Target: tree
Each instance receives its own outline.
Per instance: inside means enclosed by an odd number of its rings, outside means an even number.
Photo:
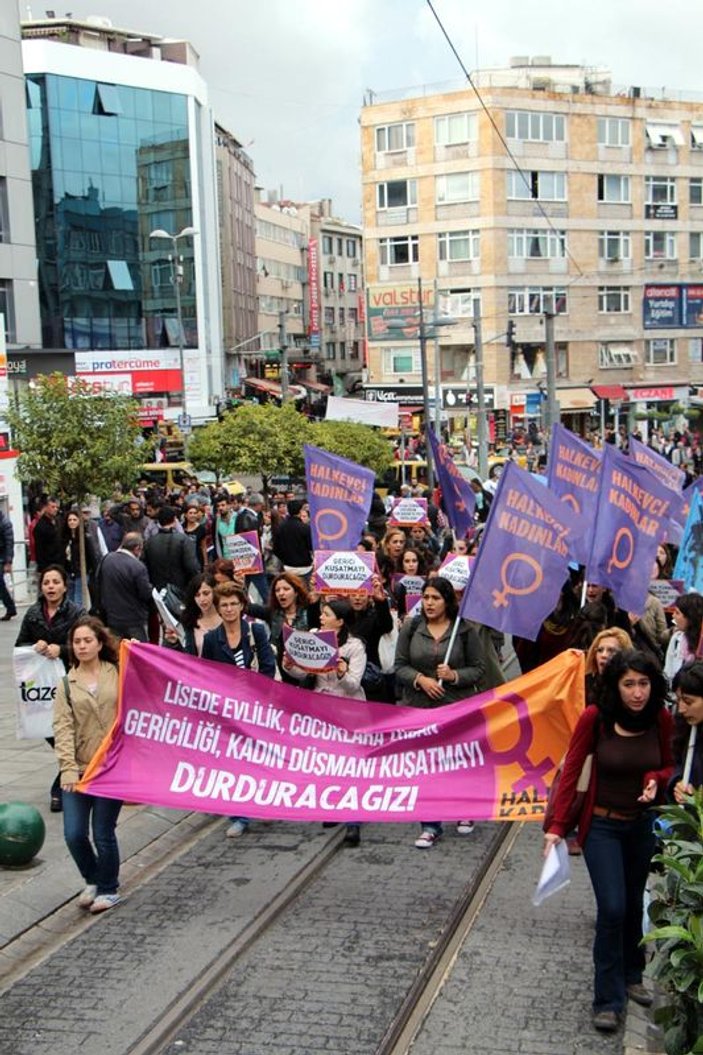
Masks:
[[[136,445],[141,432],[137,415],[137,403],[130,398],[118,395],[95,393],[90,385],[78,378],[68,378],[59,373],[37,376],[34,386],[20,394],[17,405],[9,410],[6,416],[12,430],[13,444],[20,452],[17,462],[17,475],[23,483],[38,483],[64,503],[81,503],[90,495],[105,496],[121,484],[131,484],[138,478],[140,465],[147,459],[144,448]],[[85,603],[87,605],[87,583],[82,516],[79,520],[80,561]]]
[[[95,394],[91,386],[77,378],[67,378],[62,374],[38,375],[34,386],[20,394],[17,406],[9,410],[7,416],[12,432],[14,445],[20,452],[17,462],[17,475],[24,483],[41,483],[48,492],[54,494],[64,502],[82,502],[90,495],[103,496],[113,491],[118,484],[130,485],[138,478],[140,465],[148,459],[143,448],[136,445],[141,432],[137,415],[137,403],[130,398],[111,394]]]
[[[268,480],[273,474],[302,475],[304,470],[303,445],[312,441],[310,422],[289,403],[283,406],[246,404],[226,414],[221,422],[214,422],[192,438],[188,448],[188,456],[196,468],[207,468],[219,473],[261,474],[264,490],[268,490]]]
[[[393,460],[389,441],[372,426],[340,421],[323,421],[312,426],[312,437],[310,442],[330,452],[344,457],[370,469],[378,476],[382,476]]]

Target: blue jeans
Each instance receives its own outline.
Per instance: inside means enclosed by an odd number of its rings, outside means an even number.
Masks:
[[[116,893],[119,885],[119,851],[115,833],[115,828],[123,801],[103,798],[79,792],[63,791],[63,804],[64,835],[67,846],[86,884],[96,886],[98,895]],[[91,817],[94,847],[88,836]]]
[[[82,607],[83,603],[82,598],[82,578],[78,576],[69,575],[68,582],[68,599]]]
[[[595,973],[593,1008],[595,1012],[606,1010],[621,1012],[625,1006],[627,986],[641,982],[646,957],[640,945],[642,933],[643,895],[655,844],[651,814],[646,813],[633,821],[623,821],[594,816],[583,847],[583,853],[593,887],[597,905],[596,931],[593,949]]]

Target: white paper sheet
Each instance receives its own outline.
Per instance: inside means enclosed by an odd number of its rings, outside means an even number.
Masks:
[[[562,839],[558,844],[552,846],[544,862],[541,874],[532,898],[533,905],[538,906],[549,897],[570,883],[570,864],[566,840]]]

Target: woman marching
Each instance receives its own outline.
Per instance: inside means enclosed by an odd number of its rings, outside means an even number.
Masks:
[[[673,721],[665,706],[667,684],[655,659],[648,653],[628,649],[614,654],[603,670],[600,697],[596,705],[588,705],[577,723],[568,749],[554,808],[554,819],[545,835],[545,854],[566,835],[573,822],[572,806],[578,781],[588,756],[592,756],[591,775],[582,811],[578,819],[578,836],[598,905],[593,953],[595,969],[593,1015],[594,1028],[603,1032],[615,1032],[628,997],[643,1006],[651,1005],[651,996],[641,982],[645,959],[641,946],[644,889],[656,843],[649,806],[661,798],[673,769],[671,742]]]
[[[697,660],[682,667],[675,677],[672,686],[676,696],[677,714],[673,749],[675,764],[675,773],[669,785],[675,802],[680,805],[686,804],[688,797],[693,794],[694,788],[703,787],[703,736],[699,727],[703,725],[703,661]],[[685,782],[683,778],[688,763],[689,771]],[[691,747],[691,735],[694,729],[693,745]]]
[[[71,628],[67,637],[71,668],[57,688],[54,710],[55,750],[59,764],[63,802],[65,842],[86,884],[77,903],[95,913],[106,911],[119,902],[119,854],[115,829],[122,802],[77,791],[76,785],[113,723],[116,715],[118,692],[117,644],[103,623],[95,617],[81,616]],[[93,844],[89,834],[92,822]]]

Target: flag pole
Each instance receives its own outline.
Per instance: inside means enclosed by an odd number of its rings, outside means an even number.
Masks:
[[[459,627],[461,620],[461,616],[458,612],[453,625],[452,630],[443,663],[447,664],[457,637]],[[438,679],[438,684],[442,687],[442,679]]]
[[[684,785],[689,785],[693,761],[693,756],[696,742],[698,726],[693,724],[690,730],[682,781]]]

